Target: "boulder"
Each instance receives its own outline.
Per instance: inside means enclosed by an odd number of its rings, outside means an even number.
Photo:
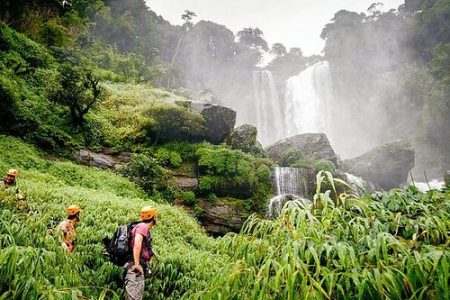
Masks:
[[[198,188],[198,184],[199,182],[197,178],[195,178],[184,176],[175,176],[174,179],[174,187],[184,190],[190,191],[194,191]]]
[[[215,144],[219,144],[223,142],[230,134],[233,130],[236,122],[236,111],[224,106],[216,105],[209,103],[193,101],[177,101],[173,103],[183,107],[189,108],[201,114],[205,119],[206,130],[206,134],[205,138],[209,141]]]
[[[256,139],[257,135],[257,130],[255,126],[245,124],[238,127],[231,132],[230,136],[227,138],[226,143],[231,146],[232,149],[240,150],[247,153],[251,153],[260,152],[261,149],[258,147],[262,147],[260,143],[258,143]]]
[[[132,153],[124,152],[116,156],[110,155],[104,153],[108,153],[108,151],[103,150],[103,153],[96,153],[91,151],[87,149],[82,149],[75,152],[74,157],[75,161],[82,164],[90,166],[98,167],[104,169],[111,169],[120,170],[127,163],[128,163],[131,158]]]
[[[208,233],[214,236],[222,236],[229,232],[239,232],[243,224],[250,214],[250,213],[239,209],[231,205],[222,204],[220,205],[214,205],[207,203],[201,203],[202,211],[198,217],[203,226]]]
[[[222,106],[207,104],[203,104],[201,108],[195,105],[192,106],[194,110],[196,110],[196,106],[201,115],[205,118],[207,131],[206,136],[207,140],[215,144],[219,144],[223,142],[230,134],[234,128],[236,121],[236,112],[229,108]]]
[[[322,159],[331,161],[337,166],[337,156],[330,144],[328,139],[326,135],[322,133],[308,133],[304,134],[301,134],[290,137],[277,142],[271,145],[266,148],[266,152],[267,156],[276,162],[280,164],[283,154],[292,149],[300,149],[303,155],[314,158],[315,160]]]
[[[377,147],[355,158],[342,161],[341,169],[346,172],[363,178],[371,182],[385,190],[388,190],[395,187],[399,187],[406,183],[409,171],[414,167],[415,154],[414,150],[409,142],[402,140],[397,140]]]
[[[110,155],[108,155],[100,153],[95,153],[89,150],[85,149],[82,149],[75,153],[75,158],[77,162],[91,166],[93,166],[106,169],[109,168],[114,168],[115,166],[118,162]]]

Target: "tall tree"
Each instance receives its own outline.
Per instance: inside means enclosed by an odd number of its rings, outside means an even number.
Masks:
[[[186,32],[193,28],[191,27],[193,26],[192,19],[197,16],[194,12],[187,10],[185,10],[181,17],[185,22],[182,26],[182,30],[177,45],[175,52],[172,58],[168,72],[167,79],[167,87],[169,90],[172,74],[172,72],[175,60],[179,52],[180,46],[184,36]]]
[[[237,35],[239,39],[239,42],[252,49],[262,50],[267,51],[269,50],[267,43],[264,39],[263,36],[263,32],[258,28],[247,27],[238,32]]]
[[[287,54],[287,52],[286,48],[283,44],[279,43],[274,43],[276,44],[273,44],[271,49],[271,53],[279,57],[279,56],[283,56]]]

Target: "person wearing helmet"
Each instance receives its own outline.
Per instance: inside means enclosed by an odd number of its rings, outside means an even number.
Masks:
[[[15,169],[9,169],[5,176],[0,182],[5,188],[12,188],[16,187],[17,184],[16,181],[17,176],[18,178],[19,172],[19,171]],[[16,188],[16,193],[18,193],[18,189]]]
[[[132,256],[124,266],[125,284],[124,290],[126,300],[135,300],[142,299],[143,297],[145,285],[145,276],[148,267],[148,263],[153,256],[154,255],[151,248],[152,237],[150,231],[156,223],[157,214],[157,210],[150,206],[144,206],[140,212],[140,222],[133,228],[131,232],[130,249],[132,249]]]
[[[67,208],[67,215],[68,215],[67,219],[63,221],[59,224],[59,228],[63,234],[63,238],[61,244],[63,248],[69,253],[73,253],[75,250],[75,226],[80,220],[80,214],[81,208],[77,205],[72,205]]]
[[[16,206],[19,210],[23,211],[27,211],[27,206],[26,199],[23,193],[20,192],[18,187],[17,184],[17,178],[19,175],[19,171],[16,169],[9,169],[5,177],[1,180],[0,181],[0,186],[1,186],[10,194],[14,194],[16,199]]]

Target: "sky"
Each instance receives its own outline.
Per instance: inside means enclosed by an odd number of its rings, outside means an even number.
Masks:
[[[291,47],[300,47],[305,55],[321,54],[325,42],[319,37],[323,28],[333,17],[336,12],[342,9],[359,12],[366,12],[368,7],[375,2],[384,2],[383,11],[395,8],[404,3],[404,0],[145,0],[148,6],[154,11],[173,24],[183,24],[181,17],[184,10],[194,11],[197,15],[194,21],[206,20],[224,25],[235,33],[246,27],[259,27],[264,33],[264,38],[270,45],[274,43],[283,43],[287,49]]]

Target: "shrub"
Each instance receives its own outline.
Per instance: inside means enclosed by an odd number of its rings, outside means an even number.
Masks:
[[[297,161],[304,158],[304,156],[301,150],[297,148],[292,148],[287,151],[283,153],[281,158],[280,165],[283,167],[289,167]]]
[[[153,106],[144,113],[145,116],[150,118],[156,122],[147,127],[147,131],[155,144],[173,141],[188,141],[193,142],[201,140],[205,134],[205,120],[200,114],[177,106]]]
[[[314,161],[311,160],[307,158],[306,158],[295,161],[291,166],[291,167],[296,168],[307,168],[311,169],[314,168]]]
[[[158,149],[154,155],[154,156],[161,165],[165,166],[178,167],[181,165],[182,161],[181,157],[179,153],[174,151],[168,150],[164,148],[159,148],[161,149]]]
[[[157,192],[162,192],[166,191],[169,187],[168,182],[169,178],[169,174],[153,159],[141,154],[135,154],[132,158],[127,166],[124,170],[124,174],[136,182],[140,186],[149,194],[154,194]]]
[[[316,172],[323,171],[328,171],[332,173],[334,173],[336,169],[336,167],[334,163],[328,160],[319,160],[314,163],[314,168]]]
[[[207,197],[207,201],[211,203],[216,203],[218,199],[218,198],[214,193],[210,193]]]
[[[257,211],[261,210],[264,206],[267,199],[271,194],[271,186],[270,171],[271,163],[267,160],[256,158],[250,155],[237,150],[233,150],[220,146],[210,146],[204,145],[197,150],[198,164],[200,176],[199,189],[204,194],[214,193],[220,197],[231,197],[240,199],[244,199],[249,202],[252,208]]]
[[[184,203],[191,206],[197,203],[198,201],[194,192],[190,191],[189,191],[182,192],[181,197],[181,198],[183,202]]]

